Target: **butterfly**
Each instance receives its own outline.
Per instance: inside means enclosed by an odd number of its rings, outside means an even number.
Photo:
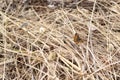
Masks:
[[[74,38],[74,42],[77,44],[85,42],[82,40],[84,39],[81,39],[78,33],[75,33]]]

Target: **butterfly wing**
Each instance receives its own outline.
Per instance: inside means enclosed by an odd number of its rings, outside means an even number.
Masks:
[[[81,43],[84,41],[80,38],[78,33],[75,33],[74,40],[74,41],[76,44]]]

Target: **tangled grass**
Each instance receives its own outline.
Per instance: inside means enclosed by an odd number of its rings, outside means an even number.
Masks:
[[[64,3],[65,6],[56,6],[63,4],[58,2],[57,5],[53,5],[49,4],[44,0],[30,0],[26,0],[29,2],[24,2],[25,0],[1,0],[0,3],[0,79],[5,80],[120,80],[120,0],[91,0],[85,1],[79,0],[72,6],[72,2],[68,3]],[[77,32],[78,36],[74,36]]]

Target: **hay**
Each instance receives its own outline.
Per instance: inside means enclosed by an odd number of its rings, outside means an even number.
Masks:
[[[0,79],[11,80],[15,79],[20,80],[78,80],[119,80],[120,78],[120,19],[120,0],[89,0],[87,1],[79,0],[67,2],[61,1],[60,2],[54,1],[51,3],[46,0],[20,0],[22,1],[16,0],[1,0],[0,3]],[[75,36],[76,32],[78,36]]]

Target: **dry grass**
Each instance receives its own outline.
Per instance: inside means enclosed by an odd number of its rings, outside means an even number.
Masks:
[[[64,2],[65,7],[61,6],[51,5],[49,7],[47,1],[41,0],[30,0],[32,2],[23,2],[26,0],[0,0],[0,80],[120,80],[120,0],[98,0],[80,1],[78,0],[75,4],[71,6],[71,2]],[[75,38],[75,34],[76,32],[81,40],[75,40],[79,42],[74,42],[74,38],[77,39],[78,37]],[[63,5],[62,2],[56,4],[59,5]]]

